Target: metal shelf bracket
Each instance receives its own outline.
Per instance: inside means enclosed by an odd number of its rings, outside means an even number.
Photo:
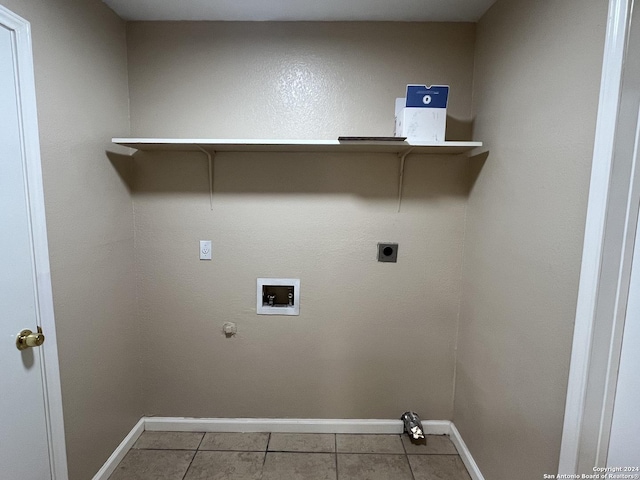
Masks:
[[[209,183],[210,205],[210,209],[213,210],[213,167],[214,169],[213,160],[215,159],[216,153],[215,151],[209,151],[199,145],[195,145],[207,156],[208,162],[208,177]]]
[[[403,192],[404,174],[405,164],[405,160],[408,155],[412,152],[413,148],[410,148],[402,153],[398,153],[397,155],[400,161],[399,175],[398,192],[398,199],[397,212],[400,213]]]

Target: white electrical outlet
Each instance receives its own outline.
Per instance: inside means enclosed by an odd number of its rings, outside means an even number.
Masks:
[[[212,258],[212,242],[209,240],[201,240],[200,243],[200,260],[211,260]]]

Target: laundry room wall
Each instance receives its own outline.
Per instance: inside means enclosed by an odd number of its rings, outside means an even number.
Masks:
[[[478,23],[474,77],[474,136],[485,141],[489,154],[470,193],[465,244],[463,288],[456,374],[454,421],[486,479],[540,479],[545,474],[557,474],[570,359],[595,131],[608,1],[497,1]]]
[[[465,157],[412,155],[407,157],[402,204],[398,210],[399,160],[395,154],[217,153],[214,160],[213,205],[210,209],[206,155],[198,152],[137,152],[134,193],[137,283],[142,326],[153,338],[144,349],[146,412],[157,415],[216,417],[398,418],[407,409],[417,410],[424,418],[447,419],[452,415],[454,351],[460,296],[461,258],[469,171]],[[393,135],[394,98],[403,96],[407,83],[450,84],[448,138],[469,140],[471,129],[471,94],[475,24],[407,23],[312,23],[131,22],[127,29],[132,136],[146,137],[217,138],[335,139],[340,135]],[[301,279],[300,316],[257,316],[256,312],[256,280],[259,276]],[[379,263],[376,259],[377,242],[399,242],[398,263]],[[213,240],[213,261],[198,260],[198,240]],[[227,339],[221,330],[224,321],[236,322],[239,334]]]
[[[127,133],[129,129],[125,22],[99,1],[53,0],[2,0],[2,4],[31,23],[44,190],[67,448],[70,480],[85,480],[92,477],[142,415],[133,261],[133,211],[128,183],[131,179],[131,163],[117,156],[127,151],[110,144],[114,132]]]

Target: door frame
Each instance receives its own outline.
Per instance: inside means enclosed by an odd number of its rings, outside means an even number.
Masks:
[[[36,103],[36,97],[30,23],[26,20],[0,5],[0,27],[5,27],[12,33],[15,58],[15,74],[21,129],[21,144],[24,167],[25,182],[30,220],[36,297],[36,312],[38,324],[42,326],[46,339],[41,348],[40,357],[51,471],[53,480],[68,480],[68,474],[57,344],[52,292],[46,224]]]
[[[558,473],[565,474],[585,473],[595,466],[606,466],[613,409],[629,286],[636,227],[638,220],[638,201],[640,189],[640,166],[636,155],[617,155],[617,134],[620,129],[618,122],[622,95],[622,81],[634,0],[610,0],[608,13],[592,167],[572,350]]]

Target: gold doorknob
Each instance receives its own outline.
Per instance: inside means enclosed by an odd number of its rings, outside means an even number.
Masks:
[[[28,329],[22,330],[18,335],[16,341],[16,345],[19,350],[23,350],[32,347],[36,347],[41,345],[45,342],[45,337],[40,326],[37,326],[37,334]]]

